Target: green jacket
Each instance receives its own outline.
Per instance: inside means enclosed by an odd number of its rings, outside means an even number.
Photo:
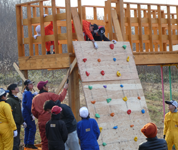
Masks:
[[[6,102],[10,104],[12,111],[12,112],[14,119],[15,123],[19,125],[22,125],[24,121],[22,116],[21,105],[21,100],[17,97],[13,97],[15,96],[8,95]]]

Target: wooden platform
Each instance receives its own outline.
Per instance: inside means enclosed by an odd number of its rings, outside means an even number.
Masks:
[[[100,150],[137,150],[138,146],[141,142],[145,141],[145,137],[143,135],[140,130],[146,123],[150,122],[150,119],[144,95],[141,84],[139,79],[130,46],[128,42],[118,42],[112,51],[109,46],[112,42],[104,42],[98,43],[99,49],[95,50],[91,42],[73,42],[81,78],[87,106],[90,112],[90,116],[96,119],[99,125],[99,127],[103,128],[98,142],[100,146]],[[118,69],[121,74],[120,78],[115,74]],[[102,69],[105,71],[105,75],[103,76],[99,73]],[[85,71],[89,71],[91,75],[87,76],[85,73]],[[123,44],[127,46],[126,50],[122,49]],[[127,114],[127,110],[131,110],[131,115]],[[98,119],[95,117],[96,113],[100,115]],[[87,60],[85,63],[82,58],[86,58]],[[127,96],[127,101],[122,100]],[[111,118],[111,113],[116,114]],[[113,61],[113,57],[115,57],[117,61]],[[96,61],[100,57],[101,62]],[[112,129],[117,125],[118,129]],[[137,137],[139,141],[133,141]],[[127,58],[129,55],[129,62],[127,62]],[[97,102],[94,104],[90,103],[93,101]],[[105,146],[101,145],[104,143],[108,144]],[[140,111],[145,110],[144,114]],[[108,104],[107,100],[111,100]],[[134,125],[134,127],[130,127],[130,125]]]

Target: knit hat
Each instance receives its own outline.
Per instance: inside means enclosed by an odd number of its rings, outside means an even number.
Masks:
[[[55,115],[59,114],[62,110],[62,108],[58,106],[53,106],[51,112],[51,113]]]
[[[43,86],[44,86],[49,82],[47,81],[41,81],[37,84],[37,88],[40,90],[44,89],[43,88]]]
[[[156,137],[157,133],[157,126],[153,123],[148,123],[145,125],[144,126],[141,130],[142,133],[148,138],[152,138]]]
[[[82,109],[81,107],[79,111],[80,117],[85,118],[87,118],[89,114],[88,109],[86,107],[82,107]]]

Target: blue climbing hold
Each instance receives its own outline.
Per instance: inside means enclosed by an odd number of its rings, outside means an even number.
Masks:
[[[113,61],[116,61],[116,58],[113,58]]]
[[[118,127],[119,126],[114,126],[113,129],[117,129]]]
[[[123,88],[124,87],[121,83],[120,87]]]
[[[103,85],[104,88],[107,88],[107,85]]]
[[[143,115],[145,112],[145,110],[143,109],[141,111]]]

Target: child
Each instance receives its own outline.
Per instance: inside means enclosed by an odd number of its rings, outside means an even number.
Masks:
[[[170,101],[165,101],[166,105],[167,103],[168,105],[169,112],[165,115],[164,124],[164,137],[166,141],[168,146],[168,150],[172,150],[173,145],[175,145],[176,150],[178,150],[178,137],[177,139],[178,135],[178,116],[177,107],[178,105],[176,101],[172,100]]]
[[[29,80],[27,80],[24,82],[25,88],[23,95],[22,106],[23,107],[22,112],[23,117],[25,122],[26,122],[27,126],[25,129],[25,137],[24,139],[25,147],[35,149],[39,149],[35,146],[34,145],[35,135],[36,131],[35,118],[32,114],[31,111],[32,101],[33,97],[38,93],[36,91],[33,95],[31,91],[33,90],[33,83]]]
[[[0,150],[12,150],[13,148],[13,136],[16,137],[18,135],[16,125],[14,120],[13,117],[10,105],[7,103],[6,102],[6,93],[10,92],[8,91],[3,90],[5,89],[0,88]]]
[[[46,127],[46,136],[48,140],[48,146],[49,150],[65,150],[65,148],[64,143],[66,142],[68,135],[67,129],[65,124],[64,121],[60,120],[60,113],[62,110],[62,108],[58,106],[53,106],[52,110],[51,111],[52,115],[51,116],[51,120],[47,122]]]
[[[81,150],[99,150],[99,146],[97,141],[99,137],[100,133],[100,131],[97,123],[96,120],[89,117],[89,113],[87,108],[85,107],[81,107],[83,108],[80,108],[79,112],[80,116],[82,119],[82,120],[78,122],[77,126],[77,130],[78,136],[80,140],[81,146]]]

